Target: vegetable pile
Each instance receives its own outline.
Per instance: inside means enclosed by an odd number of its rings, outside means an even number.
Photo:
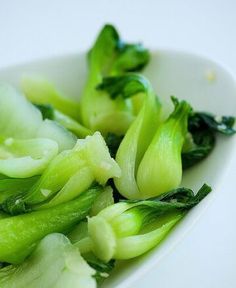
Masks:
[[[209,113],[195,111],[187,101],[179,100],[172,96],[173,112],[165,118],[162,114],[162,105],[150,83],[140,72],[151,59],[149,51],[140,44],[128,44],[122,41],[116,29],[110,25],[105,25],[88,54],[88,76],[80,98],[77,102],[63,95],[55,85],[42,78],[27,76],[22,79],[22,92],[6,84],[0,84],[0,288],[57,288],[62,287],[89,288],[96,287],[107,278],[118,260],[130,259],[141,255],[158,245],[181,219],[211,191],[211,187],[204,183],[197,193],[185,187],[180,187],[184,170],[195,165],[210,154],[216,143],[216,134],[234,135],[234,117],[229,116],[217,117]]]

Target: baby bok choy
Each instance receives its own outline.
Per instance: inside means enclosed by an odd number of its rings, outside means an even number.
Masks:
[[[65,114],[64,114],[50,105],[44,105],[40,104],[35,106],[41,111],[43,118],[44,119],[48,119],[53,120],[57,122],[65,128],[72,132],[74,134],[79,138],[84,138],[89,135],[93,134],[92,131],[80,124],[80,123],[69,116]]]
[[[128,75],[117,77],[112,77],[104,78],[102,83],[97,87],[108,92],[110,97],[114,98],[120,95],[124,98],[127,98],[138,94],[143,96],[143,102],[142,107],[139,113],[122,140],[116,155],[116,160],[120,167],[122,172],[122,174],[120,178],[115,179],[115,183],[117,188],[122,195],[130,199],[138,199],[142,198],[136,180],[136,170],[157,129],[160,116],[160,103],[147,79],[140,75],[134,74],[128,74]]]
[[[88,54],[88,64],[89,68],[87,81],[84,88],[81,99],[81,114],[83,125],[94,131],[99,130],[104,134],[111,132],[123,135],[126,131],[134,118],[135,111],[133,101],[132,99],[124,98],[120,96],[112,99],[105,91],[97,90],[96,87],[101,82],[104,77],[115,76],[120,76],[127,72],[132,72],[141,70],[146,65],[149,60],[149,52],[140,44],[125,44],[120,38],[115,28],[110,25],[105,25],[98,36],[93,46]]]
[[[149,97],[147,97],[145,102],[137,117],[128,130],[119,147],[116,156],[116,160],[122,171],[122,175],[119,179],[115,179],[115,184],[120,193],[125,197],[129,199],[145,199],[159,195],[169,190],[177,188],[181,181],[182,174],[181,153],[184,142],[187,132],[187,121],[189,113],[191,109],[190,105],[185,101],[180,102],[176,99],[172,98],[175,106],[174,110],[166,121],[158,125],[153,121],[152,112],[152,107],[149,102]]]
[[[93,276],[95,275],[96,271],[88,265],[86,261],[81,256],[78,249],[70,243],[70,241],[63,234],[55,233],[47,236],[41,240],[29,258],[22,263],[17,265],[11,265],[4,268],[0,269],[0,288],[26,288],[24,287],[32,288],[63,288],[67,287],[80,288],[96,288],[96,281]]]
[[[146,200],[128,200],[111,205],[101,211],[95,216],[88,219],[87,232],[85,227],[80,226],[80,237],[75,244],[80,250],[82,254],[92,251],[96,256],[103,261],[107,262],[113,259],[130,259],[141,255],[159,244],[179,220],[183,218],[187,211],[196,205],[212,190],[205,183],[195,196],[192,190],[185,188],[179,188],[163,194],[159,197]],[[85,221],[80,224],[85,225]],[[75,240],[75,235],[72,235]],[[80,238],[82,234],[84,237]]]
[[[10,137],[18,139],[46,138],[56,141],[58,145],[60,151],[67,149],[71,149],[75,145],[76,141],[76,137],[61,125],[60,124],[48,119],[43,120],[42,115],[39,110],[32,104],[20,93],[17,90],[10,86],[5,84],[0,84],[0,135],[4,137]]]
[[[157,196],[165,192],[176,188],[180,185],[182,178],[182,166],[181,155],[182,149],[187,133],[187,124],[188,116],[191,110],[190,105],[185,101],[179,101],[172,97],[175,106],[174,110],[165,122],[159,126],[153,138],[143,156],[137,170],[137,176],[136,174],[137,183],[140,193],[140,198],[147,198]]]
[[[69,116],[77,120],[79,116],[79,103],[69,98],[64,96],[54,85],[45,79],[39,77],[25,76],[22,80],[22,85],[23,91],[29,101],[35,104],[51,104],[56,109]]]
[[[188,168],[196,164],[207,157],[214,148],[216,141],[216,134],[219,133],[228,136],[230,136],[236,133],[236,131],[234,128],[235,118],[231,116],[225,116],[219,117],[209,113],[201,112],[197,112],[193,111],[189,116],[188,121],[188,136],[185,141],[182,152],[182,161],[184,169]]]
[[[18,195],[24,193],[26,193],[34,184],[39,178],[39,176],[36,176],[28,178],[11,178],[6,176],[2,179],[0,179],[0,204],[4,203],[6,200],[8,198],[14,195]]]
[[[95,200],[104,189],[99,186],[85,191],[75,199],[48,209],[28,213],[16,216],[0,219],[0,262],[14,263],[15,264],[22,262],[32,251],[39,240],[51,233],[57,232],[66,233],[76,224],[87,216]]]
[[[58,156],[53,159],[38,181],[37,181],[27,193],[16,197],[10,198],[5,203],[4,208],[7,212],[13,214],[21,212],[28,209],[39,209],[51,207],[64,202],[74,199],[82,192],[89,188],[95,182],[104,186],[109,178],[118,177],[120,176],[120,169],[114,159],[111,158],[107,147],[103,138],[99,132],[97,132],[92,136],[88,136],[84,139],[79,139],[73,149],[61,152]]]
[[[26,178],[41,174],[45,169],[51,160],[57,155],[58,151],[58,145],[55,141],[48,139],[20,139],[8,138],[0,137],[0,173],[1,173],[10,177],[19,178]]]

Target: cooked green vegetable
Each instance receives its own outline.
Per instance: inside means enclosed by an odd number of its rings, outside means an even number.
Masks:
[[[25,139],[30,138],[34,138],[37,132],[38,128],[42,122],[42,116],[38,109],[34,107],[31,103],[26,100],[24,96],[15,89],[9,85],[4,84],[0,84],[0,134],[1,136]]]
[[[226,116],[218,117],[208,113],[200,112],[194,112],[190,114],[188,121],[188,128],[189,134],[185,142],[182,153],[182,160],[184,169],[188,168],[194,165],[208,156],[213,149],[215,145],[217,132],[228,136],[232,135],[236,132],[234,128],[235,117],[230,116]]]
[[[37,104],[50,104],[58,110],[67,115],[77,120],[79,116],[79,106],[78,102],[74,101],[70,98],[66,97],[60,92],[56,88],[53,84],[46,80],[46,79],[27,76],[22,79],[22,87],[24,92],[26,96],[32,103]]]
[[[77,121],[65,114],[55,109],[50,105],[34,105],[41,111],[43,118],[44,119],[48,119],[53,120],[57,122],[67,129],[73,133],[79,138],[83,138],[87,136],[92,134],[92,132],[87,128],[83,126]]]
[[[115,183],[117,188],[122,195],[131,199],[137,198],[138,200],[140,194],[136,182],[136,170],[142,157],[151,141],[157,129],[160,115],[160,104],[148,81],[142,76],[134,74],[130,74],[126,76],[107,78],[104,79],[98,88],[106,90],[114,99],[118,95],[122,95],[123,99],[139,93],[143,93],[143,104],[142,108],[134,121],[125,135],[120,145],[116,155],[116,160],[122,170],[122,174],[120,178],[115,179]]]
[[[1,173],[10,177],[21,178],[26,178],[41,174],[45,169],[51,160],[57,155],[58,151],[58,145],[56,142],[49,139],[19,139],[0,137],[0,173]]]
[[[121,41],[117,32],[113,26],[109,25],[105,25],[88,54],[88,61],[89,71],[88,78],[83,91],[81,99],[81,113],[83,124],[91,130],[98,130],[105,134],[110,132],[122,135],[125,133],[134,118],[134,108],[131,99],[125,99],[120,96],[115,99],[111,99],[109,95],[103,91],[96,90],[97,85],[102,82],[103,77],[114,76],[119,76],[127,72],[138,71],[144,67],[149,60],[149,52],[139,44],[126,44]]]
[[[93,136],[89,136],[84,139],[78,140],[76,146],[71,150],[64,151],[54,158],[41,177],[29,191],[20,198],[8,199],[4,209],[10,213],[18,213],[15,211],[19,211],[19,205],[24,209],[28,207],[30,210],[34,205],[43,204],[39,207],[34,207],[35,209],[40,208],[47,208],[70,200],[75,198],[82,192],[89,188],[95,181],[102,185],[106,184],[107,180],[110,178],[120,176],[120,169],[114,160],[110,157],[109,152],[104,140],[99,132],[96,132]],[[45,203],[48,199],[50,201]]]
[[[59,150],[60,151],[71,149],[75,146],[76,142],[76,137],[70,132],[57,122],[47,119],[45,119],[42,123],[38,129],[37,133],[37,137],[40,138],[48,138],[53,140],[57,142]]]
[[[63,234],[51,234],[42,239],[28,259],[26,259],[22,264],[8,266],[4,268],[0,269],[0,288],[23,288],[27,287],[32,288],[63,288],[67,287],[80,288],[96,288],[96,282],[94,278],[96,271],[88,265],[84,259],[81,256],[78,249],[72,245],[68,239]]]
[[[205,183],[195,196],[192,190],[184,188],[179,188],[163,194],[159,197],[148,200],[140,201],[136,200],[117,203],[106,208],[96,215],[88,220],[88,233],[84,226],[82,234],[84,238],[79,239],[75,245],[80,249],[81,253],[88,253],[91,249],[97,257],[103,261],[107,262],[111,259],[128,259],[136,257],[146,252],[156,246],[167,234],[174,225],[185,215],[188,210],[199,203],[211,190]],[[79,230],[82,231],[82,225]]]
[[[175,107],[174,111],[171,114],[166,121],[159,126],[156,133],[144,154],[137,169],[136,179],[139,190],[139,194],[134,197],[141,199],[145,199],[157,196],[165,192],[176,188],[180,185],[182,178],[182,168],[181,153],[187,132],[187,121],[189,113],[191,109],[190,105],[185,101],[180,102],[176,99],[173,99]],[[124,195],[128,198],[132,198],[128,191]]]
[[[0,204],[2,204],[8,198],[11,196],[16,195],[22,194],[28,191],[34,184],[39,178],[39,176],[33,176],[35,177],[25,178],[11,178],[7,177],[4,179],[0,179]]]
[[[54,140],[58,143],[59,151],[66,149],[70,149],[74,146],[76,142],[76,138],[68,131],[62,126],[54,121],[48,120],[43,121],[42,116],[39,110],[32,104],[25,99],[25,97],[12,87],[8,85],[0,84],[0,135],[4,137],[9,137],[21,139],[44,138]]]
[[[112,157],[115,158],[116,154],[117,151],[122,140],[124,136],[119,136],[113,133],[108,133],[106,137],[105,138],[106,143],[109,149],[109,151]]]
[[[78,198],[56,206],[49,209],[46,209],[12,217],[5,218],[0,220],[0,262],[19,263],[24,260],[26,256],[30,254],[34,248],[36,243],[48,234],[55,232],[60,232],[65,233],[81,220],[87,216],[97,196],[101,193],[102,189],[100,186],[83,192]]]

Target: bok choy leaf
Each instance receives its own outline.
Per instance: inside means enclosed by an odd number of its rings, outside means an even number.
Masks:
[[[55,233],[47,236],[41,240],[29,258],[22,263],[17,265],[6,266],[5,268],[0,269],[0,286],[3,288],[23,288],[27,287],[32,288],[63,288],[67,287],[80,288],[96,288],[96,282],[94,278],[96,271],[87,264],[80,254],[78,248],[74,247],[64,235]]]
[[[192,190],[184,188],[179,188],[165,193],[158,197],[147,200],[128,200],[111,205],[104,209],[95,216],[88,219],[88,230],[83,228],[84,234],[84,238],[78,240],[75,244],[80,249],[81,253],[87,253],[91,250],[100,260],[107,262],[113,259],[130,259],[141,255],[159,244],[179,220],[183,218],[187,211],[199,203],[212,190],[205,183],[195,196]]]
[[[144,67],[149,60],[149,52],[139,44],[127,44],[122,42],[117,32],[113,26],[109,25],[105,25],[98,36],[93,46],[88,54],[88,61],[89,71],[88,78],[83,91],[81,99],[81,113],[83,125],[94,131],[98,130],[105,134],[111,132],[122,136],[126,131],[134,118],[134,106],[131,99],[125,99],[120,96],[115,99],[111,99],[109,95],[103,91],[96,89],[97,85],[101,83],[104,77],[115,76],[120,76],[127,72],[138,71]]]
[[[21,215],[0,219],[0,262],[5,262],[17,264],[23,261],[34,249],[36,243],[48,234],[55,232],[59,232],[66,233],[76,224],[87,216],[96,198],[101,192],[103,189],[99,186],[84,192],[75,199],[48,209],[28,213]]]

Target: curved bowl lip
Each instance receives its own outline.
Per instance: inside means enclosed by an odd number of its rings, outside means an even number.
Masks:
[[[187,56],[199,58],[199,59],[208,61],[218,66],[226,72],[234,79],[232,79],[236,84],[236,72],[232,71],[234,70],[228,66],[220,61],[214,59],[203,53],[199,53],[175,48],[176,49],[162,47],[158,48],[159,47],[153,47],[149,49],[151,55],[155,55],[161,53],[170,53],[178,55],[185,55]],[[61,60],[65,60],[69,57],[73,58],[81,55],[85,55],[86,57],[87,51],[85,50],[79,50],[76,52],[70,52],[52,55],[44,57],[35,58],[30,60],[24,61],[9,65],[0,66],[0,70],[1,72],[5,70],[16,68],[27,65],[36,65],[41,63],[42,62]]]
[[[127,279],[122,280],[122,282],[113,287],[120,288],[126,288],[131,287],[138,279],[146,274],[149,270],[153,268],[155,264],[168,254],[170,253],[172,249],[178,245],[186,235],[194,226],[199,220],[205,212],[208,207],[212,204],[217,197],[218,193],[211,193],[204,201],[204,205],[200,205],[194,209],[193,217],[186,217],[185,220],[189,222],[184,230],[181,235],[176,235],[177,237],[171,241],[173,243],[168,243],[168,247],[165,247],[164,251],[154,259],[152,258],[145,261],[144,265],[141,265],[134,274],[130,275]],[[158,46],[157,48],[150,48],[151,55],[156,55],[164,53],[168,53],[183,56],[185,55],[191,57],[197,58],[201,60],[210,62],[226,72],[234,83],[236,84],[236,73],[226,65],[220,62],[210,58],[203,54],[192,52],[187,51],[179,49],[161,48],[159,50]],[[54,55],[51,55],[47,57],[42,57],[21,62],[7,66],[0,67],[0,73],[12,69],[18,69],[24,66],[31,65],[40,65],[44,62],[50,62],[67,60],[69,58],[75,58],[87,54],[85,50],[81,50],[77,52],[71,52]],[[225,178],[225,174],[227,174],[227,170],[235,164],[236,165],[236,157],[233,157],[234,159],[228,163],[226,171],[225,170],[224,175],[218,183],[216,190],[220,189]],[[233,156],[236,156],[236,151],[232,151]],[[167,242],[167,238],[166,240],[163,242]],[[170,238],[170,234],[168,238]]]

